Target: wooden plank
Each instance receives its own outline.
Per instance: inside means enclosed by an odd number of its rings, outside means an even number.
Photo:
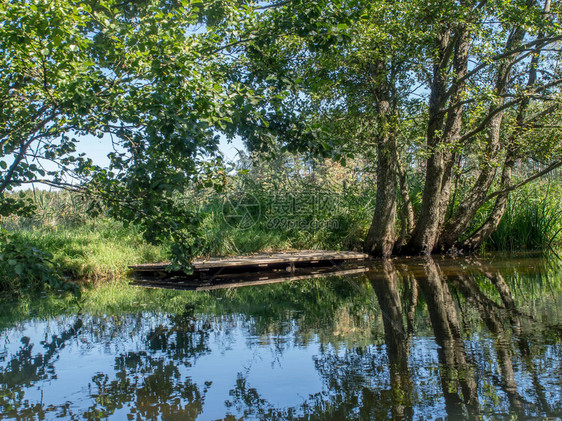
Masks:
[[[198,259],[193,262],[194,269],[199,271],[212,269],[244,267],[248,266],[263,267],[287,263],[305,263],[316,264],[322,261],[346,261],[367,259],[369,256],[363,253],[346,251],[324,251],[304,250],[295,252],[264,253],[244,256],[238,256],[223,258]],[[170,262],[155,263],[134,265],[129,266],[132,270],[143,272],[158,272],[165,271]]]
[[[347,276],[364,273],[368,271],[369,267],[360,267],[356,268],[343,270],[333,270],[315,271],[303,274],[295,275],[286,274],[285,276],[265,276],[258,276],[254,279],[229,282],[224,279],[217,283],[198,283],[191,280],[181,281],[167,281],[155,279],[142,280],[138,280],[132,285],[154,288],[159,288],[181,290],[207,291],[212,290],[243,287],[248,286],[255,286],[302,280],[333,276]]]

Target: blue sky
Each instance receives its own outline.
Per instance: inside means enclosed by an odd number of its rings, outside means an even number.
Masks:
[[[94,164],[104,167],[108,166],[109,162],[107,156],[113,149],[111,139],[108,134],[101,139],[92,135],[78,136],[77,153],[85,153],[87,158],[91,158]],[[228,142],[225,136],[221,136],[219,149],[227,162],[234,162],[238,160],[238,150],[245,151],[245,146],[240,138],[235,138],[232,142]],[[27,183],[14,189],[15,191],[26,190],[32,187],[43,190],[57,190],[57,189],[43,184],[35,183]],[[56,166],[52,163],[45,161],[41,161],[45,170],[55,170]]]
[[[101,139],[91,135],[80,137],[77,149],[77,153],[85,153],[87,157],[91,158],[95,164],[102,166],[107,166],[109,162],[107,155],[113,151],[110,137],[106,136]],[[221,152],[227,161],[237,161],[237,150],[245,150],[242,140],[239,138],[234,139],[230,144],[224,136],[222,136],[219,146]]]

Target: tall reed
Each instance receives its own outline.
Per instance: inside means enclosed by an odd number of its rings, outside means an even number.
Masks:
[[[512,193],[505,213],[496,232],[486,241],[485,248],[489,250],[503,250],[507,251],[524,250],[546,250],[562,246],[562,185],[559,181],[545,180],[537,183],[528,185]]]

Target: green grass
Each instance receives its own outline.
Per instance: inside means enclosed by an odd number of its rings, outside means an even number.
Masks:
[[[166,259],[166,248],[148,244],[143,240],[140,232],[133,227],[126,228],[119,222],[104,218],[91,220],[79,226],[37,226],[19,231],[17,235],[24,241],[31,244],[38,248],[49,252],[53,255],[53,259],[62,275],[73,280],[96,281],[118,278],[123,278],[128,272],[128,265],[152,261],[161,261]]]
[[[341,191],[322,191],[315,186],[303,185],[296,189],[286,191],[287,197],[279,199],[269,194],[265,186],[254,186],[249,189],[252,199],[259,209],[254,215],[255,223],[248,227],[239,227],[226,217],[224,208],[225,198],[216,195],[206,199],[204,204],[201,208],[203,217],[200,234],[203,245],[202,254],[206,256],[224,256],[262,251],[305,249],[357,250],[362,249],[362,243],[371,221],[374,201],[373,192],[351,188]],[[293,201],[302,205],[296,205],[290,210],[280,210],[272,211],[271,209]],[[319,209],[318,203],[323,201],[325,208]]]
[[[325,190],[305,182],[283,187],[293,200],[305,203],[312,198],[317,201],[328,197],[327,207],[290,213],[281,211],[271,212],[272,202],[276,200],[272,193],[285,190],[269,187],[266,182],[260,181],[250,185],[237,187],[234,191],[248,191],[259,204],[260,211],[255,224],[245,228],[235,226],[225,218],[224,197],[209,193],[197,196],[186,195],[186,205],[195,206],[200,210],[202,221],[198,236],[203,245],[199,256],[225,256],[264,251],[275,251],[297,249],[361,249],[373,213],[374,192],[355,185]],[[126,278],[130,264],[169,260],[169,245],[154,246],[145,240],[140,229],[132,225],[126,226],[102,214],[94,217],[90,212],[92,203],[68,192],[26,192],[33,197],[38,209],[33,216],[4,218],[0,226],[21,244],[30,246],[26,249],[43,251],[52,257],[38,263],[37,267],[42,270],[47,265],[67,279],[75,281],[101,281]],[[562,183],[544,180],[524,187],[512,194],[507,211],[498,229],[486,243],[485,250],[544,250],[562,246]],[[0,262],[0,274],[4,280],[0,279],[0,289],[10,289],[11,276],[9,271],[2,272],[9,259]],[[290,223],[272,226],[271,222],[277,218],[284,219]],[[25,285],[27,281],[23,279],[15,284],[15,290]],[[50,274],[48,267],[42,278],[48,278]],[[22,270],[15,262],[12,269]],[[315,225],[318,221],[325,224]]]
[[[168,260],[170,256],[167,243],[161,246],[148,244],[139,228],[133,225],[126,226],[104,215],[94,217],[89,214],[89,202],[77,198],[68,192],[29,192],[37,205],[37,211],[30,217],[11,217],[2,221],[2,227],[20,243],[45,252],[53,256],[42,267],[52,262],[55,270],[65,278],[75,281],[99,281],[126,277],[129,265],[133,264]],[[275,251],[297,249],[359,249],[367,229],[371,211],[368,207],[369,196],[360,191],[341,191],[328,199],[337,203],[329,202],[327,207],[320,212],[316,209],[290,213],[268,213],[272,198],[263,186],[255,186],[250,191],[259,203],[260,211],[253,226],[240,227],[225,218],[224,197],[213,194],[197,198],[196,203],[186,203],[186,206],[198,206],[202,219],[198,237],[203,246],[196,257],[225,256],[264,251]],[[319,200],[325,197],[312,186],[301,186],[298,190],[291,191],[291,200],[300,200],[304,203],[311,199]],[[19,289],[30,283],[23,279],[12,288]],[[277,217],[282,223],[271,227],[271,221]],[[5,277],[9,287],[11,274],[7,273]],[[325,221],[330,223],[319,226],[315,224]]]
[[[548,250],[562,246],[562,184],[546,181],[542,181],[525,187],[512,193],[505,213],[497,229],[485,244],[486,250],[518,251],[525,250]]]

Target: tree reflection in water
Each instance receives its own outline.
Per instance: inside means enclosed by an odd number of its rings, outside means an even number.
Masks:
[[[195,419],[202,411],[206,387],[202,390],[189,378],[185,378],[179,370],[180,366],[191,366],[196,358],[209,352],[207,344],[210,327],[207,323],[198,323],[189,310],[184,314],[171,317],[171,325],[158,325],[147,332],[144,337],[145,351],[133,352],[119,355],[115,360],[115,379],[110,381],[107,374],[99,374],[94,377],[91,384],[92,390],[91,396],[95,399],[95,403],[83,415],[90,418],[103,418],[115,413],[117,409],[131,407],[129,415],[133,415],[138,419]]]
[[[4,341],[4,353],[0,347],[0,418],[27,419],[77,418],[98,419],[216,419],[208,414],[220,413],[222,419],[386,419],[516,417],[520,418],[561,416],[560,388],[561,333],[559,320],[546,323],[527,309],[518,308],[518,300],[503,271],[479,259],[465,259],[460,262],[434,261],[428,258],[411,263],[383,261],[361,278],[318,281],[218,293],[210,306],[195,309],[189,305],[179,314],[138,313],[113,317],[88,315],[54,319],[55,323],[31,321],[0,334]],[[95,368],[83,385],[58,400],[49,395],[49,388],[66,387],[64,369],[82,358],[94,358],[97,353],[109,356],[110,363]],[[300,373],[285,369],[287,356],[296,353],[301,368],[311,367],[319,382],[310,381],[309,393],[300,395],[290,404],[279,404],[276,397],[278,383],[303,381]],[[234,373],[219,395],[222,370],[212,366],[230,355],[228,362]],[[272,377],[260,381],[251,365],[270,361]]]
[[[431,258],[426,258],[424,266],[426,276],[419,279],[419,284],[425,298],[432,326],[439,349],[438,352],[440,364],[440,374],[447,414],[454,418],[460,418],[465,408],[470,415],[477,415],[480,411],[474,374],[472,368],[467,362],[467,358],[460,327],[458,314],[450,292],[448,283],[443,278],[438,267]]]
[[[376,296],[383,322],[386,360],[377,347],[347,349],[344,353],[326,351],[315,359],[315,365],[325,382],[327,392],[311,396],[299,409],[305,415],[295,416],[300,411],[275,412],[244,379],[240,379],[232,394],[238,397],[239,410],[246,405],[245,414],[265,419],[412,419],[422,416],[428,418],[440,417],[440,413],[432,413],[430,402],[442,396],[444,403],[444,415],[450,419],[479,419],[484,416],[511,414],[523,420],[540,416],[556,417],[561,415],[560,399],[556,390],[546,398],[536,364],[530,354],[533,345],[527,341],[528,329],[545,329],[540,323],[517,309],[510,289],[499,271],[475,259],[463,263],[470,265],[470,271],[455,269],[444,273],[433,259],[427,257],[422,263],[422,271],[399,263],[398,270],[391,261],[384,261],[381,268],[366,275]],[[437,349],[440,392],[414,385],[411,367],[412,360],[418,371],[426,361],[418,355],[412,359],[410,351],[415,334],[415,311],[418,301],[418,289],[429,317]],[[497,361],[498,373],[490,361],[477,361],[483,357],[474,349],[475,341],[470,339],[468,326],[463,330],[463,312],[475,310],[494,338],[495,357],[489,348],[485,350],[489,359]],[[522,359],[532,380],[532,388],[517,384],[513,357]],[[478,277],[485,278],[501,298],[499,303],[488,297],[479,287]],[[561,347],[557,346],[558,360],[550,365],[553,384],[560,383],[559,360]],[[518,346],[519,354],[514,354],[512,338]],[[526,399],[518,392],[525,387]],[[521,321],[522,316],[527,319],[527,328]],[[546,328],[559,331],[559,325]],[[505,332],[506,326],[511,327],[512,332]],[[465,342],[472,348],[467,352]],[[503,396],[508,398],[502,405]]]

